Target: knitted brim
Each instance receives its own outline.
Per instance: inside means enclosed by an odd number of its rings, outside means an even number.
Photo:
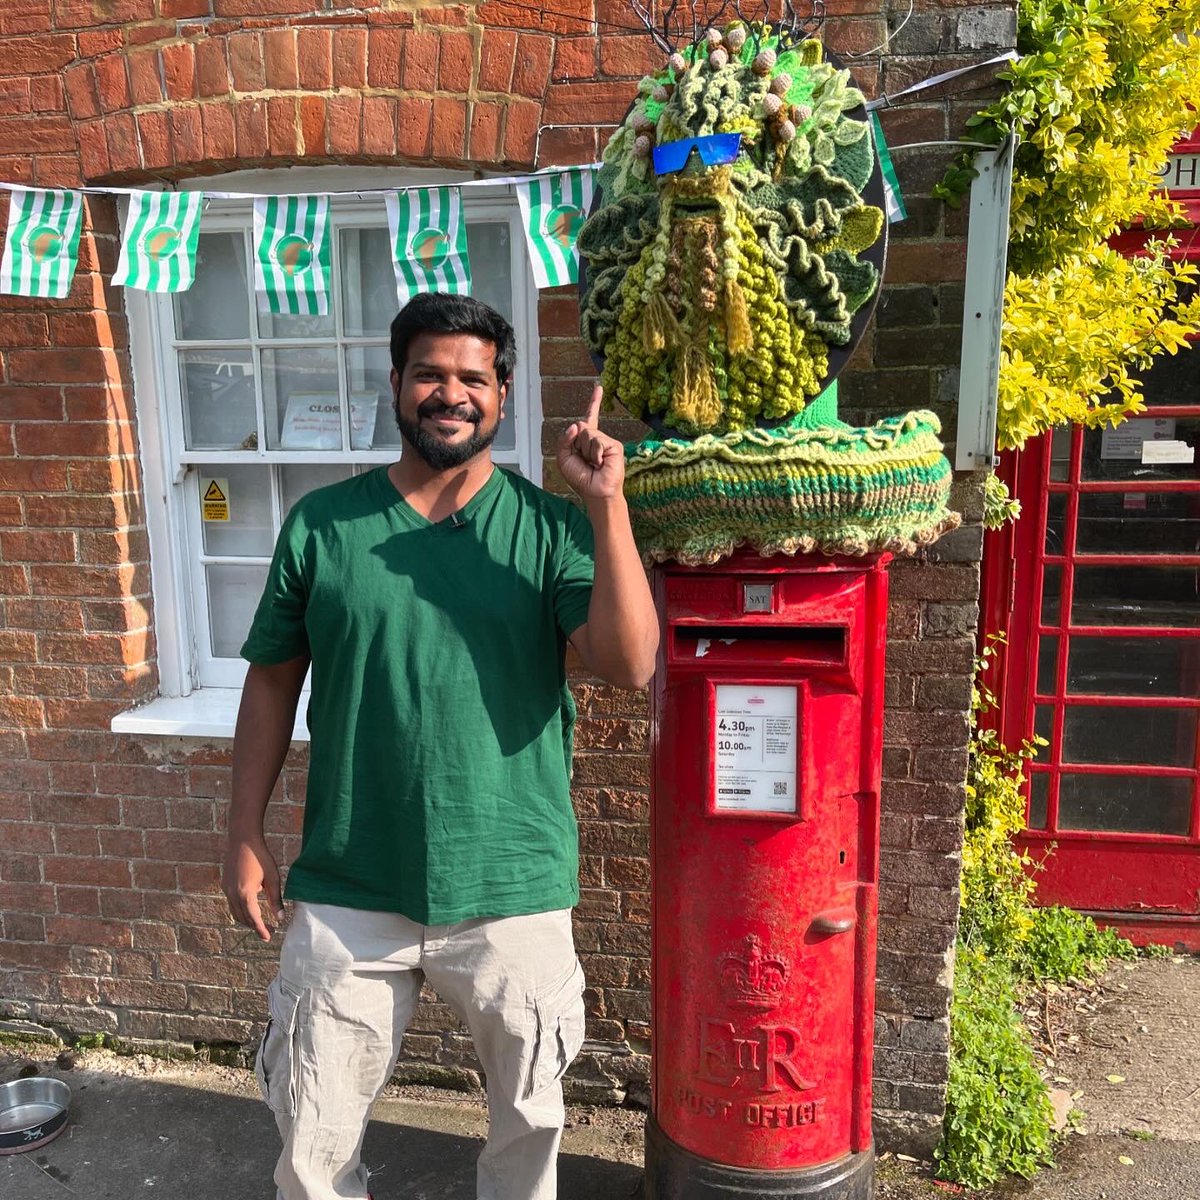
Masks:
[[[922,411],[888,419],[866,429],[839,425],[804,429],[795,422],[772,429],[753,429],[694,439],[649,440],[627,445],[625,491],[639,548],[647,562],[672,559],[690,565],[715,562],[744,546],[764,555],[817,552],[856,555],[884,552],[911,554],[960,524],[960,516],[947,510],[952,471],[939,442],[940,424],[934,413]]]

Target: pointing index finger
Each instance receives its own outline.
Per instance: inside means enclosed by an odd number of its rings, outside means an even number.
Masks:
[[[598,429],[599,419],[603,395],[603,388],[598,382],[594,388],[586,415],[583,422],[584,426],[591,429]]]

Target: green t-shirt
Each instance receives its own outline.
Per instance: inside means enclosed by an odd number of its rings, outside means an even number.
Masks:
[[[382,468],[307,494],[289,514],[278,540],[265,591],[241,654],[252,663],[275,664],[308,653],[312,659],[309,772],[301,853],[288,873],[287,898],[400,913],[420,923],[437,924],[568,908],[578,901],[578,844],[568,788],[575,710],[565,677],[565,638],[587,619],[593,573],[593,538],[587,516],[566,501],[498,468],[455,517],[434,524],[411,509]]]

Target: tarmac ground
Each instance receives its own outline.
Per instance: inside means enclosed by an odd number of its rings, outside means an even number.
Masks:
[[[1059,999],[1072,1010],[1056,1019],[1053,1012],[1042,1023],[1042,1049],[1050,1049],[1046,1075],[1073,1100],[1075,1132],[1067,1137],[1057,1156],[1057,1167],[1031,1180],[996,1190],[996,1196],[1045,1200],[1200,1200],[1200,957],[1177,956],[1112,966],[1095,988],[1083,993],[1064,992]]]
[[[1181,957],[1113,966],[1096,986],[1050,994],[1029,1018],[1046,1060],[1046,1073],[1075,1111],[1073,1132],[1064,1139],[1055,1169],[975,1195],[981,1200],[1200,1200],[1200,959]],[[65,1079],[73,1093],[69,1124],[57,1141],[27,1153],[0,1157],[0,1199],[10,1200],[272,1200],[271,1172],[278,1144],[274,1124],[249,1071],[199,1062],[178,1062],[84,1050],[71,1071],[55,1065],[56,1046],[0,1048],[0,1083],[13,1078],[33,1060],[40,1072]],[[408,1087],[392,1089],[378,1105],[364,1145],[377,1200],[474,1200],[474,1162],[486,1129],[486,1111],[476,1098],[438,1090]],[[626,1200],[639,1190],[644,1113],[632,1109],[571,1108],[560,1161],[561,1200]],[[879,1200],[943,1199],[954,1190],[933,1181],[927,1166],[884,1155],[879,1167]]]
[[[73,1089],[69,1125],[55,1141],[31,1152],[0,1157],[0,1199],[11,1200],[274,1200],[270,1180],[279,1143],[273,1118],[261,1100],[251,1071],[196,1062],[166,1062],[146,1056],[120,1057],[106,1051],[86,1050],[73,1070],[63,1071],[54,1064],[57,1047],[46,1047],[41,1060],[35,1047],[25,1046],[19,1054],[0,1052],[0,1082],[13,1078],[32,1055],[41,1073],[63,1079]],[[486,1109],[476,1098],[437,1089],[398,1087],[377,1104],[363,1150],[377,1200],[474,1200],[474,1163],[486,1133]],[[578,1200],[624,1200],[635,1193],[641,1179],[642,1111],[574,1106],[570,1111],[560,1159],[560,1195]]]

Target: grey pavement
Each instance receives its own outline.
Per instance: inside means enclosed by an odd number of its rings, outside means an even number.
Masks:
[[[87,1051],[82,1069],[58,1071],[51,1051],[43,1072],[64,1079],[73,1090],[70,1125],[58,1139],[39,1150],[0,1158],[1,1200],[254,1200],[273,1200],[270,1178],[279,1144],[273,1120],[258,1097],[252,1074],[247,1071],[201,1064],[166,1064]],[[419,1089],[406,1089],[379,1102],[366,1139],[363,1157],[375,1173],[371,1182],[378,1200],[474,1200],[474,1160],[483,1143],[486,1119],[482,1106],[473,1099]],[[642,1114],[621,1110],[572,1109],[560,1163],[560,1194],[580,1200],[623,1200],[634,1193],[640,1180]],[[15,1077],[16,1057],[9,1056],[0,1080]]]
[[[1068,1137],[1059,1153],[1057,1169],[1038,1176],[1035,1180],[996,1191],[999,1197],[1037,1196],[1040,1200],[1200,1200],[1200,958],[1180,956],[1112,967],[1091,994],[1062,998],[1074,1007],[1062,1033],[1054,1039],[1050,1072],[1074,1098],[1080,1132]]]
[[[1054,1200],[1200,1200],[1200,959],[1179,957],[1113,967],[1096,988],[1053,996],[1041,1040],[1050,1058],[1045,1071],[1074,1097],[1081,1129],[1060,1147],[1057,1169],[997,1188],[978,1200],[1006,1200],[1029,1196]],[[0,1200],[273,1200],[270,1176],[278,1144],[272,1118],[259,1100],[251,1072],[235,1068],[84,1051],[75,1070],[63,1071],[54,1064],[55,1047],[27,1047],[43,1073],[62,1077],[73,1089],[70,1125],[56,1142],[28,1153],[0,1158]],[[379,1103],[364,1146],[378,1200],[474,1200],[473,1164],[483,1139],[487,1115],[477,1099],[429,1089],[396,1088]],[[640,1173],[642,1113],[627,1109],[572,1108],[559,1167],[561,1200],[626,1200],[637,1192]],[[947,1197],[922,1166],[889,1159],[881,1171],[880,1198]],[[0,1082],[14,1078],[26,1054],[0,1048]]]

